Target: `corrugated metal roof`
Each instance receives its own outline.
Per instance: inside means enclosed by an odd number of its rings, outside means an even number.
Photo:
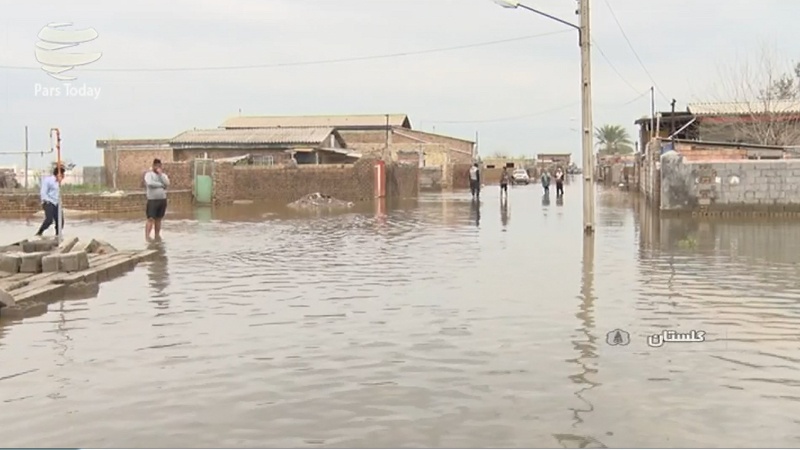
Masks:
[[[241,116],[230,118],[222,124],[222,128],[257,128],[280,127],[324,127],[328,128],[351,127],[385,127],[388,119],[385,115],[350,115],[328,116]],[[401,127],[407,124],[408,118],[406,114],[389,114],[389,125]]]
[[[706,115],[741,115],[764,114],[793,114],[800,113],[800,101],[796,100],[776,100],[767,102],[738,102],[716,103],[697,103],[687,105],[689,112],[695,115],[701,116]]]
[[[312,144],[317,145],[323,142],[335,131],[331,128],[307,128],[268,128],[246,129],[221,129],[191,130],[178,135],[169,142],[172,144],[293,144]]]

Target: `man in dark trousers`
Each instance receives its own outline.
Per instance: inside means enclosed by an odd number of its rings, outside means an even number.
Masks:
[[[507,197],[508,193],[508,185],[510,181],[511,177],[507,167],[504,167],[501,173],[500,180],[500,189],[501,197]]]
[[[40,197],[45,216],[44,220],[35,236],[41,238],[43,234],[54,222],[56,236],[60,236],[64,224],[63,221],[59,221],[60,196],[60,181],[64,178],[65,170],[63,166],[54,167],[52,174],[42,178],[41,182]]]
[[[478,163],[474,163],[474,165],[470,168],[469,173],[470,188],[473,199],[478,199],[480,195],[481,181],[481,176],[479,168]]]
[[[556,187],[556,191],[557,197],[563,197],[564,191],[564,173],[560,167],[556,171],[555,175]]]

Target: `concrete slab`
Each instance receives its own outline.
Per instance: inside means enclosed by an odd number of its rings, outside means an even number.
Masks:
[[[77,244],[79,240],[76,236],[73,238],[63,242],[61,246],[59,246],[58,251],[61,253],[68,253],[72,251],[72,250]]]
[[[51,253],[48,251],[41,251],[43,252],[24,253],[21,257],[20,270],[19,268],[20,273],[42,273],[42,259]]]
[[[25,242],[22,243],[23,252],[27,253],[48,252],[58,247],[58,241],[54,239],[44,239],[40,240],[37,240]]]
[[[89,261],[88,254],[83,251],[76,251],[72,252],[66,253],[49,254],[42,259],[42,272],[75,272],[88,269],[89,267]]]
[[[12,307],[16,306],[16,303],[12,295],[7,292],[4,290],[0,289],[0,307]]]
[[[22,253],[6,253],[4,254],[0,254],[0,271],[9,273],[16,274],[20,272],[21,261],[21,257]]]
[[[64,272],[76,272],[88,269],[89,267],[88,253],[81,251],[77,251],[59,255],[61,259],[60,264],[60,270]]]
[[[42,272],[46,273],[59,272],[61,269],[61,254],[50,254],[42,258]]]

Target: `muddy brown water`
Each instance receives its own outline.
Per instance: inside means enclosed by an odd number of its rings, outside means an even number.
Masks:
[[[371,206],[345,213],[302,214],[260,205],[239,205],[220,211],[201,210],[169,215],[159,256],[123,277],[101,285],[97,298],[52,304],[45,315],[0,325],[0,419],[5,447],[659,447],[797,447],[800,443],[800,223],[789,221],[699,221],[655,218],[639,199],[615,190],[599,191],[597,234],[593,240],[582,239],[580,188],[568,188],[564,202],[544,202],[537,186],[512,188],[506,208],[500,203],[496,187],[485,190],[479,209],[462,193],[425,196],[382,211]],[[67,233],[107,239],[118,247],[144,248],[142,225],[138,220],[67,219]],[[647,346],[647,336],[667,329],[707,331],[707,342]],[[36,221],[4,220],[0,224],[3,240],[26,237],[35,230]],[[628,346],[608,346],[605,335],[618,327],[631,335]]]

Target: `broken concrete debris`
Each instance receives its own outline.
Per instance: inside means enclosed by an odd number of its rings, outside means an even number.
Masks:
[[[307,195],[294,202],[291,203],[287,206],[294,208],[317,208],[321,207],[334,208],[350,208],[354,206],[354,203],[333,198],[334,197],[327,196],[318,192]]]

